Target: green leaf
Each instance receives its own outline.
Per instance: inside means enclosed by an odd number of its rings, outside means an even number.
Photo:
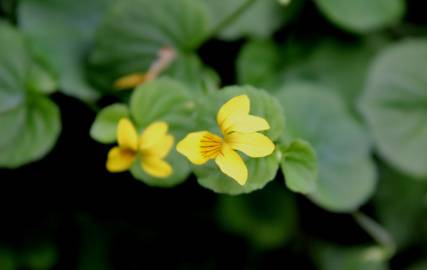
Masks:
[[[281,146],[280,148],[282,156],[281,163],[281,167],[285,177],[285,182],[289,189],[295,192],[308,193],[315,191],[318,176],[317,167],[317,160],[315,151],[309,143],[300,139],[296,139],[286,146]]]
[[[423,181],[418,181],[407,176],[401,174],[387,167],[383,167],[380,171],[380,179],[377,193],[373,199],[374,207],[380,222],[393,237],[400,251],[415,242],[424,243],[427,239],[427,230],[425,225],[427,224],[427,204],[426,200],[427,190],[427,182]]]
[[[329,210],[339,212],[353,211],[366,201],[375,189],[376,181],[376,170],[370,155],[370,141],[365,131],[356,120],[351,117],[344,103],[332,92],[325,89],[320,85],[304,82],[295,82],[283,86],[277,95],[284,108],[288,121],[287,129],[292,138],[301,138],[309,142],[316,150],[319,172],[317,189],[309,195],[312,200],[321,206]]]
[[[25,96],[25,84],[26,74],[31,61],[26,49],[24,40],[21,34],[10,25],[0,20],[0,45],[5,49],[0,50],[0,115],[8,110],[12,110],[24,102]]]
[[[226,102],[233,97],[244,94],[248,95],[251,102],[250,114],[262,117],[267,120],[271,128],[264,133],[275,142],[278,139],[284,129],[284,115],[281,107],[278,101],[263,90],[259,90],[249,86],[233,86],[222,89],[221,91],[212,93],[198,102],[198,113],[196,121],[197,126],[194,131],[207,130],[221,136],[219,128],[216,122],[216,115],[220,107]],[[249,175],[248,180],[244,186],[242,186],[221,172],[214,162],[210,160],[207,164],[200,166],[194,166],[193,169],[198,179],[199,184],[218,193],[234,194],[248,193],[263,187],[275,177],[278,168],[280,155],[277,151],[267,157],[261,158],[247,158],[242,155],[248,168]]]
[[[43,94],[50,94],[56,91],[58,87],[58,83],[57,78],[53,75],[51,71],[50,71],[40,63],[33,61],[30,71],[29,77],[27,80],[27,88],[31,91],[37,92]]]
[[[51,243],[38,243],[30,247],[26,247],[22,252],[20,257],[21,261],[21,264],[29,269],[38,270],[48,270],[53,268],[57,261],[59,256],[55,246]]]
[[[233,16],[232,21],[219,33],[219,37],[223,39],[230,40],[237,39],[242,37],[265,38],[269,37],[282,25],[287,21],[292,18],[302,5],[302,1],[298,0],[294,0],[288,6],[284,7],[276,0],[253,0],[247,9],[243,10],[243,13],[237,14],[234,13],[238,10],[250,0],[204,0],[209,8],[212,22],[212,28],[218,27],[218,25]]]
[[[279,52],[275,45],[272,41],[260,41],[254,40],[247,43],[242,49],[238,57],[237,62],[238,81],[243,84],[250,84],[258,87],[263,86],[277,74],[280,61]]]
[[[409,40],[393,45],[381,53],[372,65],[361,105],[362,111],[371,129],[379,154],[386,160],[401,171],[418,178],[427,178],[427,79],[427,40]]]
[[[0,148],[0,167],[14,168],[41,158],[49,152],[54,145],[59,135],[61,127],[60,118],[60,113],[58,107],[51,101],[47,98],[39,95],[36,95],[27,97],[25,123],[19,131],[18,135],[14,138],[6,145]]]
[[[176,143],[184,137],[192,128],[193,122],[192,117],[195,104],[186,87],[178,81],[166,78],[161,78],[142,85],[137,88],[131,97],[130,106],[131,117],[134,119],[138,127],[142,128],[146,127],[155,121],[164,121],[168,123],[169,127],[169,131],[174,137]],[[131,170],[134,177],[147,183],[145,184],[162,187],[171,187],[184,181],[190,172],[190,168],[188,163],[184,157],[180,155],[173,149],[166,159],[173,166],[173,174],[169,177],[165,179],[155,178],[149,176],[142,171],[138,162],[135,163]]]
[[[420,262],[413,265],[410,265],[412,266],[406,269],[405,267],[406,270],[426,270],[427,268],[427,261],[422,261],[424,262]]]
[[[123,104],[119,104],[117,103],[104,108],[98,113],[94,122],[92,125],[90,132],[90,136],[95,140],[102,143],[107,144],[113,143],[116,141],[117,125],[121,118],[129,117],[129,110],[127,106]]]
[[[16,270],[17,268],[16,261],[15,263],[14,255],[11,250],[11,249],[4,246],[0,246],[0,269],[5,270]]]
[[[177,60],[173,62],[169,69],[165,71],[165,76],[171,77],[178,80],[182,82],[194,90],[195,93],[200,92],[200,94],[211,92],[219,89],[220,79],[217,73],[212,69],[205,66],[196,54],[191,54],[185,55],[183,54],[179,56]]]
[[[217,207],[218,219],[219,224],[225,230],[229,232],[245,238],[255,247],[259,249],[272,249],[277,248],[288,242],[295,232],[297,224],[297,212],[295,200],[291,194],[284,189],[275,185],[270,185],[261,191],[238,196],[221,196]]]
[[[60,90],[68,95],[79,98],[85,101],[93,101],[98,97],[98,93],[88,83],[85,78],[85,57],[93,41],[94,32],[100,20],[106,9],[114,0],[69,1],[57,0],[24,0],[20,1],[18,13],[18,21],[21,28],[30,38],[32,49],[37,56],[47,60],[52,67],[59,75]]]
[[[361,42],[344,43],[331,39],[327,39],[317,42],[313,49],[308,52],[305,50],[302,57],[293,63],[286,62],[281,75],[281,81],[300,80],[309,80],[327,86],[341,96],[353,112],[357,112],[357,104],[360,96],[364,88],[368,73],[368,69],[372,59],[378,49],[375,47],[381,47],[385,41],[372,41],[368,40]],[[293,43],[290,43],[285,46],[297,46]],[[289,50],[294,48],[285,48]]]
[[[388,268],[386,262],[386,255],[381,247],[375,246],[357,246],[353,247],[335,246],[327,244],[318,244],[315,248],[315,261],[320,270],[340,270],[344,269],[349,270],[387,270]]]
[[[135,72],[145,73],[158,56],[158,51],[165,46],[170,46],[179,54],[195,51],[205,39],[208,31],[208,15],[204,4],[199,0],[159,0],[155,1],[149,0],[123,0],[118,2],[111,10],[98,31],[94,50],[90,58],[92,80],[104,90],[110,89],[116,79]]]
[[[359,33],[364,33],[376,30],[398,23],[405,13],[405,2],[402,0],[361,0],[353,1],[331,0],[317,0],[315,2],[323,14],[332,22],[346,30]]]
[[[28,87],[27,83],[31,73],[32,62],[21,34],[8,24],[0,22],[0,42],[7,50],[0,51],[0,167],[17,167],[31,161],[39,159],[49,151],[55,142],[58,136],[60,128],[59,110],[56,105],[49,100],[38,93],[32,92]]]

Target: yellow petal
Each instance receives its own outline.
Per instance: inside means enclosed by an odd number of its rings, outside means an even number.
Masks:
[[[151,148],[158,144],[158,142],[162,140],[166,135],[168,130],[168,126],[166,122],[159,121],[155,122],[154,122],[147,127],[140,136],[139,141],[140,150],[150,149]]]
[[[106,167],[108,171],[113,173],[118,172],[122,172],[128,170],[132,165],[135,159],[136,155],[136,153],[128,149],[124,149],[119,147],[114,147],[109,151],[108,156]]]
[[[119,122],[118,124],[117,131],[117,135],[118,143],[121,148],[131,149],[136,151],[137,150],[138,140],[137,133],[134,126],[133,125],[130,120],[126,118],[122,118]]]
[[[235,181],[241,185],[243,185],[246,183],[248,175],[248,171],[246,166],[244,162],[240,156],[226,144],[224,144],[221,150],[221,153],[216,157],[215,161],[223,173],[229,176],[235,180]]]
[[[146,74],[138,73],[133,73],[122,77],[118,79],[114,82],[114,88],[118,90],[120,90],[134,88],[139,85],[143,83],[147,80],[147,78]]]
[[[208,160],[216,157],[221,149],[223,142],[221,138],[216,135],[206,131],[201,131],[199,132],[194,132],[189,134],[182,140],[177,144],[177,151],[188,158],[193,164],[200,165],[206,163]]]
[[[247,116],[243,116],[235,118],[231,117],[229,122],[228,133],[233,132],[240,132],[249,133],[266,130],[270,129],[270,127],[267,121],[263,118],[257,116],[249,115],[245,115]]]
[[[241,95],[232,98],[223,105],[219,110],[217,116],[217,122],[223,131],[229,127],[231,118],[236,118],[247,115],[249,114],[250,106],[250,101],[247,95]]]
[[[173,145],[174,141],[174,137],[171,135],[166,135],[159,139],[157,143],[148,149],[146,149],[142,150],[142,152],[143,156],[152,157],[156,157],[162,159],[166,157],[169,153]]]
[[[275,147],[274,143],[266,136],[260,133],[243,133],[235,132],[226,136],[226,143],[233,149],[241,151],[247,155],[251,157],[264,157],[270,155],[274,151]]]
[[[170,176],[172,174],[173,170],[169,163],[159,158],[147,157],[143,157],[141,163],[142,169],[148,174],[154,177],[163,178]]]

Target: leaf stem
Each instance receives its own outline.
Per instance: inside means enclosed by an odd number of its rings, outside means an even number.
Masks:
[[[386,254],[389,258],[393,256],[396,250],[396,245],[394,240],[390,234],[379,224],[371,218],[363,213],[358,211],[352,214],[352,215],[355,220],[374,240],[386,250]]]
[[[256,1],[254,0],[246,0],[245,2],[219,23],[218,24],[211,32],[207,37],[211,38],[215,36],[237,19]]]

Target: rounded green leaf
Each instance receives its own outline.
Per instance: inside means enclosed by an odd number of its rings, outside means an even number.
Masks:
[[[318,176],[317,167],[317,160],[315,151],[309,143],[300,139],[292,141],[288,146],[281,146],[280,149],[282,155],[281,164],[281,168],[284,173],[285,178],[285,182],[289,189],[295,192],[308,193],[315,191]]]
[[[31,76],[31,68],[33,65],[21,34],[11,26],[5,23],[0,23],[0,43],[6,49],[0,51],[0,167],[16,167],[40,158],[48,152],[56,140],[60,130],[59,113],[58,108],[49,100],[36,92],[31,92],[31,88],[28,88],[27,82]]]
[[[130,107],[131,118],[134,119],[138,127],[143,129],[155,121],[165,121],[169,126],[169,132],[174,136],[175,144],[180,140],[192,129],[193,123],[192,115],[194,110],[195,104],[186,87],[181,83],[171,79],[165,78],[161,78],[139,86],[131,96]],[[169,177],[165,179],[151,177],[144,173],[141,168],[139,162],[135,163],[131,170],[133,176],[149,185],[164,187],[169,187],[175,185],[184,181],[190,172],[190,166],[184,157],[180,155],[173,149],[166,159],[173,166],[173,174]]]
[[[97,38],[94,50],[90,57],[91,69],[91,75],[94,82],[104,89],[111,89],[114,81],[123,76],[136,72],[145,73],[153,62],[157,59],[159,50],[166,46],[172,47],[179,54],[196,50],[206,37],[208,29],[208,16],[204,4],[199,0],[155,0],[126,0],[117,2],[110,11],[97,33]]]
[[[240,83],[248,84],[256,86],[263,86],[277,73],[280,60],[278,49],[272,41],[249,41],[242,49],[237,60],[237,65],[238,79]]]
[[[29,162],[37,160],[47,154],[54,145],[59,135],[61,127],[60,118],[60,113],[58,107],[51,101],[48,98],[38,95],[29,96],[25,105],[26,109],[25,123],[19,131],[18,135],[6,145],[0,148],[0,167],[14,168]]]
[[[392,236],[396,243],[399,250],[403,250],[415,242],[424,243],[427,239],[427,207],[427,181],[418,181],[407,176],[401,174],[387,167],[382,166],[380,172],[380,178],[378,190],[373,199],[373,203],[376,214],[380,222],[384,227]]]
[[[23,103],[25,98],[25,85],[26,75],[29,69],[30,62],[30,58],[25,47],[25,43],[21,34],[9,24],[0,20],[0,42],[2,49],[0,52],[0,118],[3,113],[13,109]]]
[[[90,136],[95,140],[102,143],[107,144],[116,142],[117,124],[121,118],[129,117],[129,110],[127,106],[123,104],[119,104],[117,103],[104,108],[98,113],[94,122],[90,130]]]
[[[351,270],[387,270],[386,255],[383,248],[378,246],[356,246],[352,247],[338,246],[327,244],[319,244],[315,246],[314,252],[315,251],[314,258],[319,270],[344,270],[342,269]]]
[[[260,38],[268,38],[285,22],[289,20],[299,9],[303,1],[298,0],[294,0],[286,7],[282,5],[276,0],[203,0],[209,8],[212,24],[212,28],[215,28],[226,20],[230,19],[230,16],[233,16],[229,22],[218,34],[221,39],[231,40],[245,37]],[[242,14],[240,12],[244,6]]]
[[[197,117],[195,131],[207,130],[216,134],[222,136],[216,121],[216,116],[219,109],[223,104],[233,97],[244,94],[248,95],[250,102],[250,114],[261,117],[267,120],[271,128],[264,133],[275,142],[278,139],[284,130],[284,115],[281,107],[278,101],[263,90],[259,90],[249,86],[232,86],[225,88],[218,92],[211,93],[201,100],[199,100]],[[231,178],[222,173],[213,160],[206,164],[192,167],[198,179],[199,184],[218,193],[235,194],[248,193],[263,187],[270,181],[274,179],[279,165],[280,155],[278,150],[269,156],[261,158],[248,158],[243,154],[239,153],[243,158],[248,168],[248,179],[245,185],[241,186]]]
[[[57,90],[58,82],[56,77],[50,70],[40,63],[33,61],[28,78],[26,83],[27,87],[30,91],[37,92],[43,94],[50,94]]]
[[[218,220],[221,226],[227,231],[245,238],[255,247],[261,249],[271,249],[280,247],[292,237],[295,231],[297,221],[295,201],[291,194],[284,189],[276,185],[270,185],[261,191],[238,196],[221,196],[218,205]]]
[[[130,111],[132,117],[140,127],[145,127],[152,123],[152,122],[161,120],[167,122],[169,125],[170,130],[180,138],[186,135],[193,125],[192,117],[195,107],[195,103],[189,93],[188,88],[179,82],[168,78],[161,78],[142,85],[135,89],[130,101]]]
[[[315,2],[324,15],[331,21],[340,27],[353,32],[363,33],[380,29],[397,23],[403,16],[405,12],[405,2],[402,0],[351,0],[347,1],[339,0],[316,0]]]
[[[316,190],[309,195],[312,200],[328,210],[340,212],[355,210],[369,198],[376,186],[376,170],[370,155],[370,141],[364,130],[355,119],[353,119],[347,110],[345,104],[332,92],[322,88],[322,86],[310,83],[296,82],[283,86],[277,95],[285,110],[288,121],[287,129],[292,138],[301,138],[311,143],[317,154],[319,176]]]
[[[22,30],[29,36],[33,52],[41,58],[45,59],[59,75],[60,90],[67,94],[81,99],[85,101],[92,101],[98,97],[96,90],[89,85],[85,77],[85,58],[88,48],[92,44],[94,32],[100,20],[106,9],[114,0],[69,1],[57,0],[24,0],[19,2],[18,11],[18,21]]]
[[[427,40],[411,40],[399,43],[385,50],[373,63],[361,104],[362,111],[371,129],[380,155],[398,169],[415,177],[427,178],[427,47]]]

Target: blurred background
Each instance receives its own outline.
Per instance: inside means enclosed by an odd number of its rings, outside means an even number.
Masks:
[[[215,32],[193,49],[201,64],[216,72],[221,85],[248,84],[263,88],[284,99],[290,128],[314,145],[318,155],[320,195],[306,196],[291,192],[285,185],[281,171],[265,188],[247,195],[231,196],[218,194],[199,186],[193,174],[183,183],[173,188],[151,187],[127,174],[109,174],[105,168],[105,158],[110,146],[97,143],[88,134],[99,109],[116,101],[118,96],[104,87],[106,81],[123,71],[114,69],[116,57],[98,62],[94,52],[105,52],[109,39],[117,39],[113,31],[115,26],[138,31],[135,25],[120,26],[114,17],[120,18],[121,9],[114,1],[42,0],[0,0],[0,20],[14,28],[28,45],[32,59],[36,59],[42,73],[19,87],[45,89],[27,95],[42,95],[58,106],[57,125],[46,126],[56,134],[30,134],[24,145],[5,138],[27,132],[21,128],[13,135],[9,132],[16,120],[5,116],[15,100],[8,74],[15,74],[9,67],[18,67],[23,53],[15,52],[14,34],[0,28],[0,137],[0,246],[0,270],[25,269],[29,270],[68,269],[88,270],[139,269],[218,269],[427,270],[427,135],[424,128],[427,122],[427,19],[425,2],[418,0],[359,0],[302,0],[280,1],[271,0],[227,1],[205,0]],[[329,88],[338,102],[337,111],[328,111],[329,97],[320,96],[300,97],[294,90],[310,92],[313,87]],[[33,156],[26,156],[40,140],[50,145]],[[313,132],[305,125],[311,118],[325,128]],[[120,5],[125,6],[142,0],[125,0]],[[394,73],[403,74],[396,83],[390,75]],[[180,12],[185,15],[190,5],[188,0]],[[345,160],[346,165],[335,165],[334,159]],[[346,158],[359,151],[366,151],[353,159]],[[413,130],[414,125],[417,131],[413,135],[398,131]],[[131,48],[122,51],[129,57]],[[348,149],[339,143],[354,145]]]

